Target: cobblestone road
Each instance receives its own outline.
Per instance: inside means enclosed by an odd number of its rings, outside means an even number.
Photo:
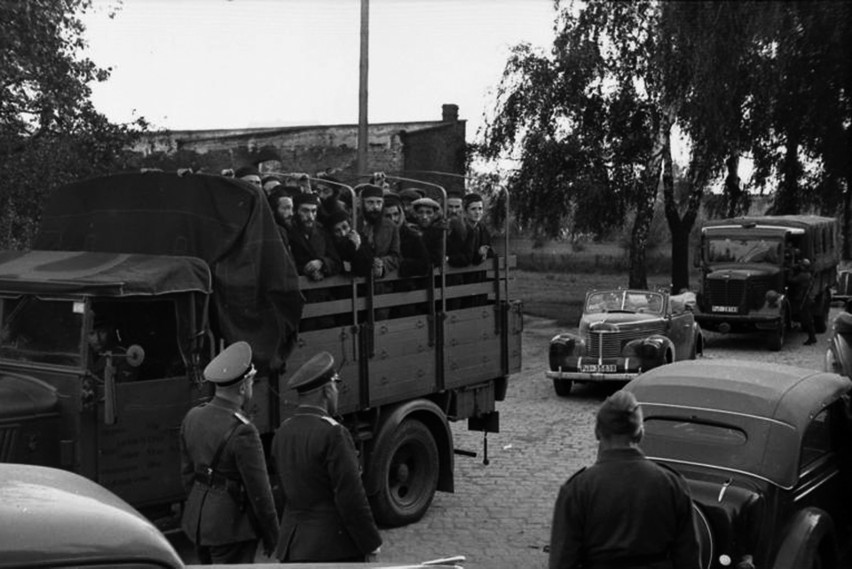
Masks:
[[[466,432],[464,424],[454,425],[456,448],[478,451],[478,458],[456,457],[456,490],[454,494],[438,493],[429,511],[418,524],[381,532],[385,541],[381,561],[420,561],[450,555],[466,555],[465,569],[547,568],[546,547],[549,541],[552,509],[559,485],[577,469],[594,461],[596,450],[593,429],[595,411],[609,391],[593,386],[576,386],[569,398],[558,398],[545,375],[549,339],[558,331],[550,321],[528,318],[525,323],[522,371],[511,378],[506,401],[500,404],[501,433],[488,436],[490,466],[482,465],[482,434]],[[789,336],[782,352],[767,352],[760,338],[752,336],[707,334],[708,346],[705,352],[706,359],[729,358],[760,360],[821,370],[827,335],[820,335],[818,345],[803,347],[805,335],[796,330]]]

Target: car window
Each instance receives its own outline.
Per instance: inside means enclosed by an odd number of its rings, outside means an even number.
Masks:
[[[830,452],[832,447],[831,440],[831,430],[829,427],[829,410],[826,408],[816,415],[805,430],[802,440],[802,448],[800,462],[800,469],[804,469],[815,460]]]
[[[646,434],[656,437],[688,441],[693,444],[700,444],[716,446],[738,446],[743,445],[747,442],[748,438],[745,432],[738,428],[719,424],[657,418],[649,418],[644,424]]]

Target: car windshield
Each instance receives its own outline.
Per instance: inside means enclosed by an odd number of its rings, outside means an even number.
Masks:
[[[0,357],[11,360],[74,366],[82,365],[83,316],[84,308],[83,302],[67,300],[49,300],[28,296],[14,298],[0,298]]]
[[[766,263],[778,265],[783,261],[781,240],[751,238],[747,239],[729,238],[714,238],[708,240],[707,259],[708,263]]]
[[[585,310],[587,314],[614,312],[628,312],[662,314],[664,301],[662,293],[628,290],[612,290],[590,293],[587,298]]]

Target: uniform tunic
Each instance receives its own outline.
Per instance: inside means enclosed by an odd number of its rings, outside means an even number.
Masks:
[[[191,409],[184,420],[181,429],[182,481],[188,496],[182,521],[182,529],[197,546],[216,546],[261,538],[266,551],[271,551],[278,537],[278,523],[263,451],[257,428],[244,417],[236,404],[216,396],[209,403]],[[221,483],[211,487],[197,480],[195,474],[210,466],[221,443],[235,423],[238,425],[219,457],[216,472],[224,478],[237,482],[245,488],[246,503],[241,503]],[[254,526],[251,520],[252,514],[256,521]]]
[[[354,444],[348,430],[329,417],[323,410],[314,407],[300,406],[293,417],[286,420],[278,429],[272,443],[273,462],[281,482],[285,501],[279,541],[275,554],[277,559],[290,561],[319,562],[361,558],[377,549],[381,544],[381,538],[374,521],[361,479]]]
[[[638,448],[602,450],[594,465],[577,473],[561,487],[554,510],[549,569],[620,567],[666,569],[699,569],[698,543],[693,524],[691,498],[685,482],[678,474],[647,459]]]

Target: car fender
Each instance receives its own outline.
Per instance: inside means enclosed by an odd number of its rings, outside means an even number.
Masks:
[[[654,334],[640,340],[641,344],[654,343],[660,346],[660,353],[663,354],[669,353],[671,357],[671,361],[675,361],[676,350],[675,346],[671,339],[664,335]],[[662,362],[665,363],[672,363],[670,362]]]
[[[695,348],[695,355],[703,355],[705,341],[703,335],[700,325],[699,326],[697,322],[693,324],[693,344]]]
[[[453,473],[454,469],[453,438],[446,415],[442,409],[435,403],[426,399],[415,399],[383,410],[371,448],[378,448],[388,440],[403,421],[410,418],[418,420],[429,429],[437,444],[440,461],[437,490],[453,493],[454,483]],[[383,481],[369,475],[371,469],[367,469],[368,474],[364,481],[366,493],[370,495],[376,493]]]
[[[791,521],[775,557],[773,569],[794,569],[802,567],[810,567],[812,559],[821,553],[825,553],[826,539],[832,556],[828,561],[828,566],[833,566],[836,558],[835,528],[831,516],[823,510],[815,507],[810,507],[797,512]]]

